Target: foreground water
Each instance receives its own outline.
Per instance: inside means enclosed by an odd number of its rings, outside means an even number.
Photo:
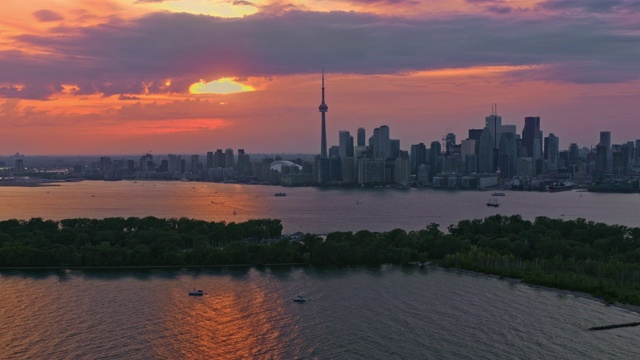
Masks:
[[[185,270],[121,271],[0,272],[0,359],[176,359],[180,358],[357,359],[636,359],[640,328],[625,328],[596,332],[586,331],[588,327],[639,321],[639,315],[591,301],[489,277],[430,269],[384,267],[380,268],[314,269],[309,268],[221,269],[198,272]],[[505,215],[519,214],[531,221],[537,216],[571,219],[579,217],[611,224],[640,226],[640,198],[637,194],[547,193],[507,192],[498,209],[486,207],[489,192],[456,192],[425,190],[289,188],[202,183],[164,182],[80,182],[48,187],[0,187],[0,219],[41,217],[46,219],[124,217],[132,216],[185,217],[214,221],[242,221],[254,218],[281,218],[285,233],[298,231],[318,233],[362,230],[385,231],[397,228],[416,230],[435,222],[445,227],[464,219],[481,218],[498,213]],[[209,294],[200,298],[186,296],[192,286],[202,287]],[[311,300],[299,305],[291,300],[300,291]],[[273,193],[284,191],[289,196],[276,198]]]
[[[324,269],[277,267],[260,269],[250,268],[196,270],[156,270],[145,272],[117,271],[5,272],[0,275],[0,345],[1,359],[184,359],[188,358],[229,359],[264,358],[273,359],[637,359],[640,328],[626,328],[595,332],[585,330],[592,326],[639,321],[640,315],[595,302],[494,278],[431,268],[407,268],[395,267]],[[186,294],[191,286],[202,287],[208,294],[202,297],[191,297]],[[309,300],[301,304],[291,301],[296,293],[303,293]]]
[[[258,218],[276,218],[282,220],[285,233],[301,232],[324,233],[335,231],[356,231],[364,229],[375,231],[388,231],[394,229],[417,230],[435,222],[445,227],[465,219],[483,218],[493,214],[511,215],[518,214],[531,221],[538,216],[567,219],[584,218],[592,221],[640,227],[640,194],[603,194],[571,191],[556,193],[522,192],[506,192],[506,196],[499,198],[500,206],[496,208],[485,206],[492,193],[475,191],[442,191],[426,189],[397,190],[393,189],[339,189],[302,188],[185,182],[170,182],[122,181],[118,182],[86,181],[43,187],[0,187],[0,219],[41,217],[46,219],[124,217],[132,216],[185,217],[213,221],[241,221]],[[274,197],[275,192],[287,192],[286,197]]]

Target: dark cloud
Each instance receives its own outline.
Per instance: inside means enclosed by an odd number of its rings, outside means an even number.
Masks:
[[[511,13],[513,9],[511,7],[507,6],[490,6],[486,7],[486,9],[487,11],[498,14],[507,14]]]
[[[32,14],[38,21],[42,22],[46,22],[59,21],[64,19],[64,17],[60,14],[51,10],[45,9],[40,10],[36,11]]]
[[[538,5],[540,8],[557,11],[559,10],[578,11],[586,13],[600,13],[623,12],[631,10],[638,10],[640,7],[640,1],[634,0],[546,0]]]
[[[255,5],[251,2],[243,0],[234,0],[233,2],[232,0],[232,5],[242,5],[249,6],[253,6]]]
[[[127,101],[136,100],[140,100],[141,98],[137,96],[130,96],[128,95],[120,94],[118,98],[118,100],[123,100]]]
[[[78,85],[77,95],[92,94],[110,95],[173,92],[186,92],[191,83],[223,77],[247,77],[313,73],[325,66],[332,72],[366,74],[399,73],[444,68],[502,65],[547,65],[538,74],[552,80],[583,82],[609,82],[624,81],[640,77],[640,64],[637,60],[640,38],[615,19],[604,17],[575,17],[553,16],[521,18],[510,16],[497,21],[490,15],[458,16],[424,19],[392,17],[350,12],[319,13],[293,10],[277,15],[261,13],[243,18],[229,19],[181,13],[156,13],[128,22],[116,19],[98,26],[61,30],[54,36],[23,35],[14,39],[26,46],[47,50],[48,55],[36,55],[13,51],[0,52],[1,84],[22,84],[23,88],[7,87],[0,89],[0,97],[48,98],[63,84]],[[171,87],[164,86],[166,79],[171,79]]]

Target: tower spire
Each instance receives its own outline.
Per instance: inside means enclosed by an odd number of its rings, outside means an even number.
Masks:
[[[321,112],[321,149],[320,158],[327,158],[326,130],[326,125],[325,114],[328,110],[328,107],[325,102],[325,97],[324,74],[324,66],[322,69],[322,98],[321,103],[319,107],[319,111]]]

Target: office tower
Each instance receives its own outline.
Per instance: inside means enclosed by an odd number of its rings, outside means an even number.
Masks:
[[[140,158],[140,171],[144,173],[153,171],[154,170],[153,161],[153,156],[150,154],[146,154]]]
[[[636,165],[640,165],[640,139],[636,140],[635,143],[634,160],[634,164]]]
[[[496,114],[489,115],[485,119],[485,129],[489,130],[493,139],[494,139],[493,149],[499,149],[499,143],[502,131],[502,118]]]
[[[357,131],[357,146],[366,146],[366,142],[365,129],[363,128],[358,128]]]
[[[559,138],[552,133],[550,133],[548,137],[545,138],[546,150],[546,158],[548,161],[549,166],[549,170],[553,171],[557,171],[558,167],[559,145]]]
[[[606,150],[610,150],[611,148],[611,132],[609,131],[601,131],[600,134],[600,142],[599,142]]]
[[[451,133],[448,133],[445,137],[445,151],[447,154],[451,154],[455,151],[454,150],[456,143],[456,138],[455,134]]]
[[[354,157],[355,152],[354,145],[354,140],[353,136],[349,136],[349,143],[347,151],[347,157]]]
[[[179,171],[180,169],[180,156],[172,154],[169,154],[168,157],[167,171],[172,174]]]
[[[611,148],[611,131],[600,131],[600,140],[599,144],[601,147],[601,152],[600,156],[602,156],[601,160],[604,161],[601,165],[604,167],[601,170],[607,173],[611,173],[613,168]]]
[[[234,154],[233,149],[229,148],[228,147],[225,151],[224,158],[224,167],[227,168],[233,168],[235,164]]]
[[[22,159],[16,159],[14,163],[14,174],[23,174],[24,172],[24,163]]]
[[[214,153],[210,151],[208,153],[207,151],[206,169],[209,169],[214,167]]]
[[[470,139],[466,139],[461,141],[460,148],[460,154],[462,162],[467,166],[469,166],[465,163],[467,162],[467,155],[474,155],[476,154],[477,142],[478,141]],[[476,172],[476,164],[474,164],[473,167],[474,170],[471,172]]]
[[[569,147],[569,163],[572,164],[576,164],[579,158],[579,149],[577,143],[571,143]]]
[[[351,143],[352,143],[351,137],[349,131],[339,131],[339,155],[341,158],[345,158],[349,156],[350,153],[353,154],[353,149],[349,150],[350,144]]]
[[[388,157],[393,158],[399,158],[400,156],[400,140],[398,139],[390,139],[389,142],[389,150],[390,152]]]
[[[332,146],[329,148],[328,157],[331,158],[335,158],[340,157],[340,147],[338,146]]]
[[[499,165],[501,172],[501,177],[506,179],[511,178],[516,175],[517,167],[517,144],[515,131],[503,132],[501,136],[500,142],[499,155]]]
[[[190,172],[193,174],[198,174],[199,172],[199,155],[191,155],[190,168]]]
[[[377,159],[387,159],[390,155],[390,146],[389,131],[389,127],[385,125],[379,127],[374,129],[372,140],[373,153],[373,157]]]
[[[522,134],[522,139],[523,145],[527,152],[526,157],[532,157],[534,161],[539,157],[541,157],[539,153],[541,149],[542,133],[540,129],[540,117],[525,117],[525,123],[524,128]],[[536,145],[536,139],[538,144]]]
[[[410,170],[411,174],[417,174],[418,167],[421,165],[426,164],[427,159],[426,158],[426,147],[423,142],[418,144],[411,145],[410,152],[410,165],[411,169]]]
[[[487,128],[485,128],[480,139],[479,145],[478,162],[479,173],[494,173],[494,147],[495,141],[493,138],[492,132]]]
[[[436,141],[432,141],[430,145],[429,152],[429,162],[430,166],[435,164],[437,159],[442,156],[442,151],[440,142]]]
[[[217,149],[215,153],[214,154],[214,168],[224,168],[225,166],[225,156],[221,149]]]
[[[326,112],[328,111],[328,107],[325,102],[325,98],[324,75],[324,67],[322,73],[322,98],[321,103],[319,107],[319,111],[321,112],[321,147],[320,158],[327,158],[327,154],[326,131]]]

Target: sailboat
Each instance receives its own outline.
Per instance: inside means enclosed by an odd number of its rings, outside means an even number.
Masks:
[[[500,205],[497,200],[496,198],[490,198],[486,205],[490,207],[498,207]]]

